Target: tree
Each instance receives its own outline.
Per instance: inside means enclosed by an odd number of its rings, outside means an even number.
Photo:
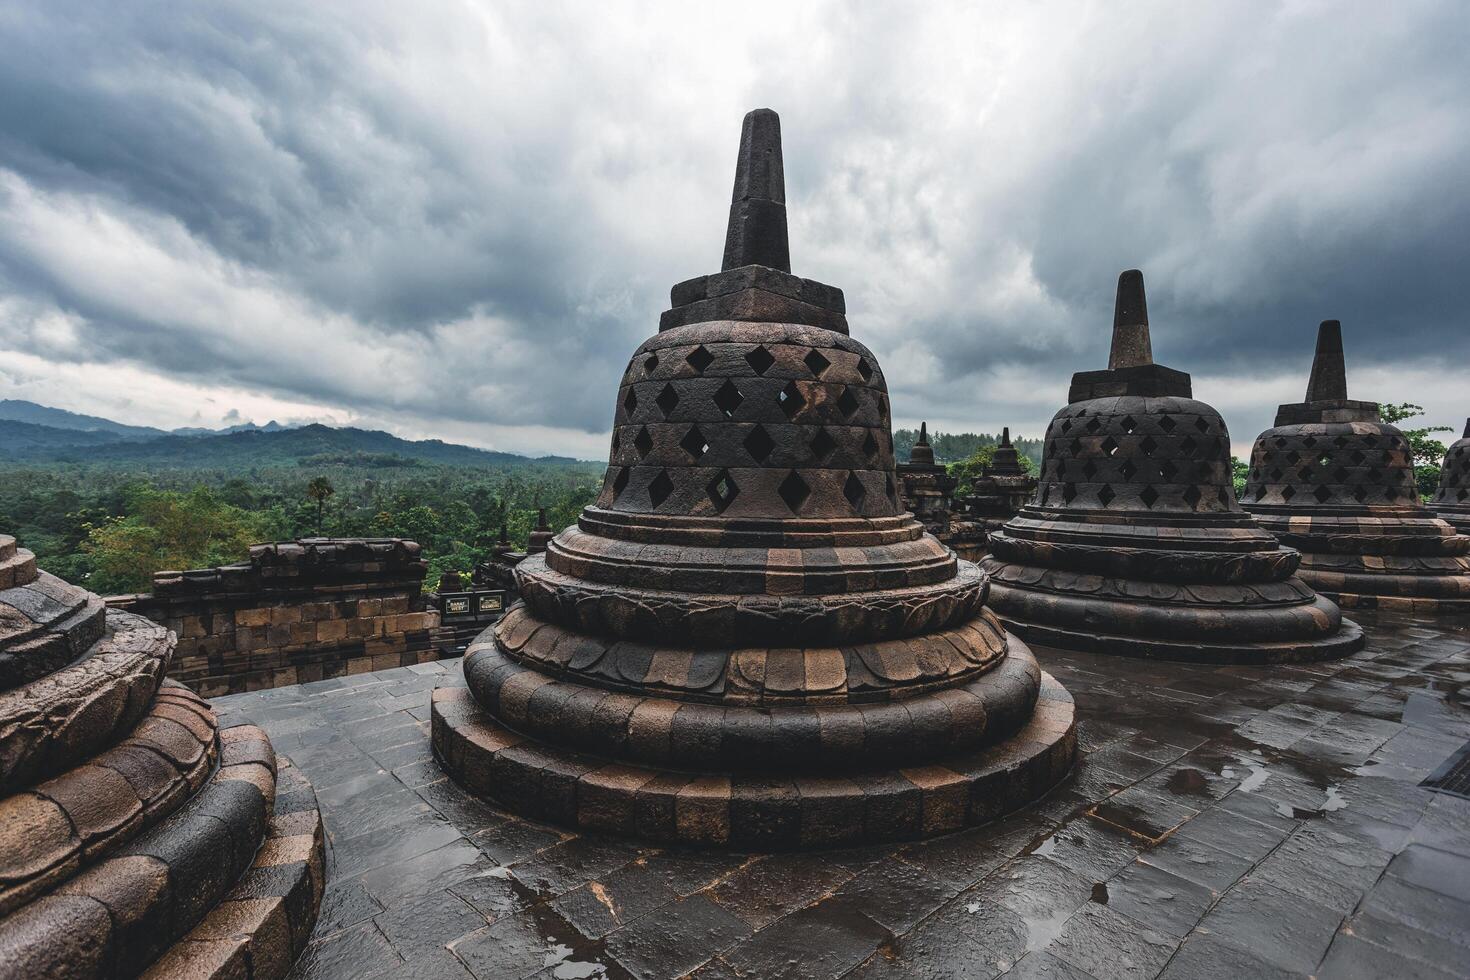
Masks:
[[[1436,492],[1440,476],[1440,465],[1447,451],[1447,446],[1442,442],[1430,436],[1434,433],[1454,431],[1449,426],[1429,426],[1410,429],[1399,427],[1410,446],[1419,492],[1422,499],[1427,500]],[[1383,422],[1393,424],[1422,415],[1424,410],[1421,406],[1408,402],[1395,404],[1384,404],[1379,407]]]
[[[130,494],[126,516],[110,518],[90,527],[82,548],[91,557],[93,570],[86,584],[95,591],[103,593],[140,591],[149,588],[155,571],[208,567],[240,561],[248,555],[249,546],[261,539],[254,515],[219,500],[211,490],[200,485],[187,493],[139,489]]]
[[[996,445],[983,445],[976,449],[963,461],[950,464],[947,468],[949,474],[958,480],[955,493],[961,496],[972,493],[974,480],[983,475],[984,470],[992,464]],[[1030,457],[1019,453],[1018,457],[1021,468],[1027,475],[1034,475],[1037,467]]]
[[[335,489],[329,479],[324,476],[319,476],[310,480],[307,486],[307,496],[316,502],[317,512],[316,530],[319,535],[322,530],[324,508],[326,500],[335,493]]]
[[[1232,470],[1232,478],[1234,493],[1238,500],[1244,492],[1247,484],[1250,469],[1249,464],[1237,457],[1232,455],[1230,459]]]

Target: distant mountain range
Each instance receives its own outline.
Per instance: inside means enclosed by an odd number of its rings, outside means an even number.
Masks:
[[[288,428],[273,420],[262,426],[249,423],[216,429],[189,427],[166,430],[152,427],[128,425],[101,417],[81,414],[42,405],[27,400],[0,400],[0,421],[11,421],[57,429],[107,434],[125,439],[140,440],[170,435],[191,436],[226,434],[241,431],[277,431]]]
[[[381,431],[321,425],[283,426],[274,421],[262,426],[251,424],[220,429],[180,428],[171,431],[119,423],[105,418],[78,414],[25,401],[5,400],[0,401],[0,452],[10,463],[73,463],[177,469],[230,468],[271,465],[339,464],[378,467],[393,467],[429,464],[467,467],[575,463],[572,458],[548,456],[537,459],[432,440],[409,441]]]

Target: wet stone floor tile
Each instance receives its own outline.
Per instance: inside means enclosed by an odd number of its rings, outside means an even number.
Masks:
[[[1366,614],[1367,650],[1341,662],[1277,668],[1187,666],[1037,649],[1038,658],[1071,690],[1079,710],[1079,761],[1070,780],[1035,806],[990,825],[931,841],[856,851],[768,856],[658,849],[565,831],[509,815],[470,797],[438,771],[428,744],[428,705],[433,687],[459,683],[457,660],[216,699],[222,718],[261,725],[314,782],[329,840],[328,885],[316,931],[294,974],[302,980],[375,977],[752,980],[776,977],[1109,980],[1121,978],[1464,976],[1470,944],[1470,801],[1430,792],[1418,783],[1470,738],[1470,617],[1412,621]]]

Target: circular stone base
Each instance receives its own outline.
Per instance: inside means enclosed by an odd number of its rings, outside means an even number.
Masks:
[[[1339,631],[1327,637],[1279,642],[1237,643],[1196,640],[1171,641],[1154,638],[1110,634],[1092,631],[1085,632],[1031,623],[1002,615],[1001,619],[1007,630],[1031,644],[1129,657],[1209,664],[1262,665],[1319,661],[1340,658],[1361,650],[1366,642],[1361,626],[1344,618]]]
[[[604,832],[652,841],[759,851],[806,849],[915,839],[942,834],[995,819],[1041,797],[1065,777],[1073,762],[1076,744],[1074,704],[1069,693],[1045,673],[1033,718],[1013,738],[982,750],[942,758],[928,765],[830,776],[761,777],[744,774],[701,774],[626,765],[534,743],[497,723],[464,688],[436,688],[432,705],[432,746],[442,768],[471,794],[522,815],[588,831]]]
[[[1385,595],[1362,594],[1319,589],[1318,593],[1330,599],[1343,608],[1390,611],[1421,614],[1453,614],[1470,612],[1470,599],[1454,599]]]

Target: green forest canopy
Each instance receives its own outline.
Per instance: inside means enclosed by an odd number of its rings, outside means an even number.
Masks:
[[[249,544],[316,535],[405,537],[419,542],[430,565],[429,586],[446,570],[466,572],[487,556],[504,522],[515,545],[524,546],[538,507],[546,507],[552,528],[567,527],[597,494],[605,467],[599,462],[531,460],[435,444],[429,460],[405,455],[410,444],[353,431],[346,447],[314,431],[275,440],[232,439],[191,466],[174,454],[165,460],[128,458],[120,449],[113,458],[37,459],[6,468],[0,481],[0,529],[16,535],[48,571],[104,594],[148,590],[155,570],[213,566],[245,559]],[[954,464],[962,477],[979,468],[999,439],[990,433],[935,433],[929,437],[938,460]],[[1413,449],[1422,494],[1434,492],[1445,445],[1431,436],[1446,429],[1428,427],[1403,430]],[[1040,467],[1042,441],[1018,436],[1012,441],[1033,472]],[[1386,422],[1414,419],[1423,409],[1405,403],[1382,406]],[[894,432],[896,457],[906,461],[918,431],[901,429]],[[247,449],[252,441],[258,447],[290,446],[255,457]],[[1237,492],[1244,483],[1246,465],[1235,459]]]
[[[514,543],[524,546],[538,507],[546,507],[552,527],[567,526],[599,490],[604,467],[601,463],[527,463],[501,467],[432,466],[419,463],[403,469],[341,463],[196,470],[174,469],[150,472],[61,464],[7,469],[0,481],[0,526],[36,553],[42,568],[103,594],[148,591],[155,570],[213,566],[245,559],[249,544],[317,535],[404,537],[420,542],[430,565],[430,585],[447,569],[466,572],[487,555],[504,522]],[[325,478],[333,491],[313,498],[308,487]]]

